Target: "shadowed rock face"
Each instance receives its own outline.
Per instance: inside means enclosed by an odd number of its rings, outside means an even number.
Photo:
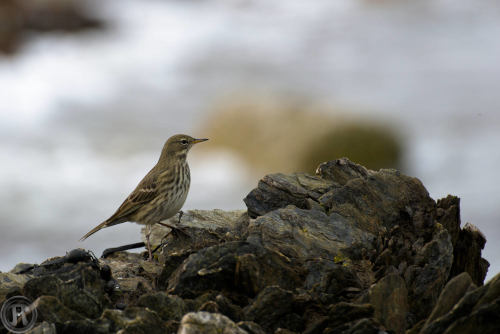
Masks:
[[[145,261],[142,254],[119,252],[99,261],[83,250],[76,250],[36,266],[18,265],[12,273],[1,273],[0,291],[6,297],[22,293],[36,302],[43,321],[36,330],[52,333],[116,333],[291,333],[469,333],[473,330],[483,333],[499,332],[500,275],[482,287],[488,264],[480,255],[486,239],[472,224],[460,227],[459,200],[451,195],[435,203],[418,179],[403,175],[394,170],[371,171],[346,159],[321,163],[315,176],[304,174],[272,174],[264,177],[245,199],[248,211],[192,210],[182,216],[181,225],[188,235],[170,233],[167,227],[154,226],[152,242],[159,247],[154,262]],[[177,224],[177,216],[168,223]]]

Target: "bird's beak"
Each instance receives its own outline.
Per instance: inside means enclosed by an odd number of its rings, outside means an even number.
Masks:
[[[204,138],[200,139],[195,139],[193,140],[193,144],[195,144],[206,141],[209,139],[207,138]]]

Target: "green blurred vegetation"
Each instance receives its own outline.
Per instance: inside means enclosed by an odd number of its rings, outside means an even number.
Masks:
[[[346,111],[338,111],[330,106],[321,106],[313,103],[298,101],[292,99],[264,98],[258,97],[242,97],[225,100],[217,104],[207,118],[203,128],[200,132],[209,137],[213,147],[230,150],[240,155],[259,173],[306,171],[312,174],[321,162],[346,157],[371,169],[388,168],[399,168],[403,146],[394,128],[381,122],[355,118]]]
[[[347,157],[353,161],[371,169],[390,168],[400,168],[400,162],[402,151],[401,144],[393,130],[387,127],[379,125],[359,123],[345,124],[337,128],[333,128],[330,132],[323,135],[313,142],[300,161],[299,170],[311,172],[315,170],[319,163],[326,161],[343,157]]]

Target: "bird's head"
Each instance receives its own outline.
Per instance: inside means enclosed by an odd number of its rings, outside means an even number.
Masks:
[[[188,151],[196,144],[202,142],[209,140],[204,138],[202,139],[197,139],[190,136],[182,134],[178,134],[173,136],[168,139],[163,148],[162,153],[162,157],[170,156],[171,157],[176,156],[180,158],[186,157]]]

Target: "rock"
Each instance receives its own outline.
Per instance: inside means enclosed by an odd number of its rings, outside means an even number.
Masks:
[[[319,203],[325,207],[329,215],[337,214],[351,221],[353,225],[367,232],[375,234],[383,232],[383,228],[389,230],[397,225],[403,228],[411,230],[417,236],[425,236],[428,227],[434,226],[435,204],[422,184],[418,179],[403,175],[395,170],[381,170],[377,172],[370,172],[368,176],[351,179],[343,186],[339,188],[334,188],[319,198]],[[330,175],[344,173],[345,165],[353,164],[344,161],[330,165],[333,170],[329,171]],[[362,167],[356,167],[354,174]],[[327,173],[324,167],[323,173]]]
[[[265,214],[269,212],[286,206],[292,204],[299,208],[305,209],[309,207],[307,199],[312,199],[317,201],[319,197],[333,187],[335,183],[322,180],[318,177],[311,176],[303,173],[288,175],[279,173],[267,175],[260,181],[257,188],[253,190],[245,197],[244,201],[247,206],[250,217],[254,218]]]
[[[488,269],[489,265],[488,261],[487,261],[481,257],[481,253],[486,243],[486,239],[479,229],[470,223],[468,223],[460,230],[458,239],[454,249],[454,260],[452,270],[450,274],[452,277],[464,271],[468,272],[473,281],[476,285],[482,285]]]
[[[463,272],[463,273],[455,277],[448,282],[442,291],[434,308],[430,315],[427,319],[426,324],[428,324],[447,313],[451,310],[464,295],[468,290],[475,287],[474,283],[467,272]]]
[[[160,318],[157,313],[147,308],[135,307],[129,307],[122,311],[120,310],[110,310],[108,309],[103,312],[101,319],[109,323],[109,330],[112,332],[117,332],[131,334],[165,333],[166,329],[166,325]]]
[[[224,242],[238,239],[233,230],[237,227],[238,221],[246,214],[244,210],[225,211],[217,209],[212,210],[190,210],[183,213],[180,226],[178,223],[180,217],[177,215],[166,221],[169,225],[182,227],[188,231],[190,237],[184,236],[174,236],[170,234],[170,228],[157,224],[153,225],[151,232],[150,241],[153,249],[161,244],[159,263],[166,263],[168,257],[185,253],[189,254],[197,250]],[[145,242],[144,227],[142,231],[143,241]]]
[[[238,327],[239,327],[244,330],[250,334],[265,334],[265,332],[257,323],[250,321],[241,321],[237,323]]]
[[[500,319],[499,315],[500,307],[500,274],[498,274],[485,285],[474,289],[472,284],[467,290],[468,290],[452,308],[446,313],[427,322],[420,332],[422,334],[431,334],[444,333],[448,334],[455,333],[469,333],[473,332],[482,333],[497,333],[500,329]],[[451,290],[453,286],[460,287],[462,291],[468,280],[466,276],[461,275],[449,283],[450,285],[447,290]],[[440,313],[444,313],[446,310],[443,306]],[[446,294],[452,293],[447,291]]]
[[[484,247],[486,240],[484,236],[474,225],[467,223],[462,230],[460,227],[461,223],[460,218],[460,199],[455,196],[449,195],[445,198],[437,201],[437,221],[444,226],[450,234],[454,252],[454,258],[452,268],[450,274],[450,278],[460,274],[465,271],[469,273],[473,281],[477,285],[482,285],[490,263],[481,257],[481,252]]]
[[[28,334],[57,334],[57,332],[55,324],[46,322],[47,321],[43,321],[42,323],[30,330],[25,333]]]
[[[406,328],[406,317],[409,310],[408,299],[408,294],[404,279],[397,274],[391,274],[384,277],[371,288],[369,294],[370,298],[370,302],[374,309],[374,317],[388,329],[393,331],[396,333],[404,333]]]
[[[42,319],[50,323],[57,324],[61,324],[67,321],[74,320],[83,320],[86,318],[79,313],[65,306],[60,302],[58,298],[51,296],[40,296],[34,303]]]
[[[426,244],[420,249],[416,255],[417,264],[409,266],[405,273],[405,278],[406,284],[409,290],[408,297],[409,297],[410,309],[416,316],[418,320],[422,319],[428,316],[435,304],[442,289],[448,279],[453,259],[453,250],[448,232],[443,228],[438,227],[431,241]]]
[[[370,170],[369,170],[362,166],[353,162],[346,158],[343,158],[335,160],[321,163],[316,170],[316,174],[320,176],[323,179],[333,181],[341,186],[343,186],[350,180],[358,178],[367,178],[370,174]]]
[[[352,300],[356,294],[362,291],[363,285],[359,278],[355,269],[343,263],[336,263],[333,261],[329,261],[322,259],[315,259],[306,262],[305,267],[309,270],[304,285],[304,289],[308,290],[314,297],[327,304],[335,303],[343,299]]]
[[[324,212],[301,209],[294,206],[290,206],[273,211],[250,222],[248,229],[249,233],[247,240],[252,243],[259,244],[282,254],[290,258],[304,260],[312,258],[322,258],[334,261],[336,256],[342,256],[343,250],[356,245],[363,245],[356,247],[372,248],[372,242],[375,236],[356,227],[352,222],[337,214],[328,215]]]
[[[240,291],[251,296],[257,293],[264,287],[273,283],[286,287],[293,287],[302,285],[302,276],[287,263],[287,259],[279,254],[270,252],[263,247],[245,242],[238,241],[236,242],[229,242],[203,249],[192,255],[172,274],[168,284],[168,292],[179,295],[184,298],[191,298],[208,290],[231,291]]]
[[[372,318],[365,318],[351,322],[340,328],[332,331],[329,327],[325,329],[324,334],[334,334],[338,333],[347,334],[360,334],[358,333],[367,334],[388,334],[388,332],[382,330],[380,325]]]
[[[53,296],[58,298],[64,306],[89,318],[96,318],[100,316],[104,307],[107,306],[107,300],[105,294],[106,281],[102,279],[100,270],[97,264],[89,259],[88,262],[79,262],[75,263],[59,262],[33,269],[32,273],[34,277],[25,283],[23,290],[23,295],[33,300],[42,296]]]
[[[0,273],[0,301],[4,300],[9,292],[23,287],[23,286],[31,277],[28,275],[15,274],[10,272],[8,273]]]
[[[116,252],[101,260],[102,267],[107,266],[112,273],[113,279],[110,283],[110,288],[113,293],[113,301],[125,304],[125,305],[134,304],[142,294],[150,293],[154,291],[154,287],[158,278],[162,271],[162,265],[157,262],[151,262],[144,259],[141,254],[124,252]]]
[[[437,221],[447,229],[450,235],[453,247],[455,247],[459,237],[461,221],[460,218],[460,199],[455,196],[449,195],[445,198],[437,200],[437,215],[436,217]]]
[[[217,313],[201,312],[197,312],[195,313],[187,313],[182,319],[178,332],[178,334],[216,334],[220,333],[229,334],[247,334],[248,332],[238,327],[235,323],[225,316]]]
[[[142,295],[138,300],[137,303],[138,306],[146,307],[156,312],[162,319],[166,321],[171,320],[175,320],[180,321],[182,317],[187,311],[187,306],[183,299],[177,296],[173,295],[169,295],[163,292],[156,292]]]
[[[277,286],[269,286],[260,292],[258,296],[255,298],[254,302],[244,309],[245,317],[246,319],[257,322],[266,332],[274,332],[278,327],[299,331],[304,328],[301,328],[302,320],[299,315],[294,313],[293,310],[294,297],[292,292],[283,289]]]
[[[76,249],[38,265],[19,264],[10,273],[0,273],[0,292],[6,298],[23,294],[38,305],[42,325],[32,330],[62,333],[216,333],[378,333],[434,334],[449,333],[498,333],[499,327],[500,274],[482,286],[488,263],[480,255],[486,239],[472,224],[460,228],[459,199],[451,196],[434,203],[420,181],[393,170],[371,171],[344,158],[320,164],[316,177],[302,173],[269,175],[247,196],[248,214],[241,211],[189,211],[182,218],[181,225],[186,234],[170,233],[167,228],[155,228],[154,243],[162,243],[152,262],[144,260],[144,254],[117,252],[103,259],[96,259],[91,252]],[[168,222],[176,225],[176,216]]]

